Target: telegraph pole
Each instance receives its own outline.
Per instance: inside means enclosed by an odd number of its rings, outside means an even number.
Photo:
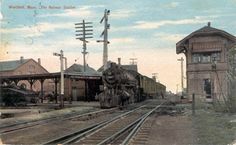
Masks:
[[[92,22],[85,22],[85,20],[83,20],[82,23],[75,23],[75,26],[76,32],[79,32],[75,35],[79,37],[75,38],[78,39],[83,42],[83,52],[82,50],[83,58],[84,72],[86,72],[86,54],[89,53],[85,50],[87,50],[86,43],[87,43],[89,42],[85,39],[92,38],[93,38],[92,35],[93,35],[92,30],[93,32],[92,27]],[[91,29],[88,29],[89,28]]]
[[[132,65],[136,65],[137,63],[137,58],[130,58],[130,64]]]
[[[92,22],[85,22],[85,20],[83,20],[82,23],[75,23],[76,32],[77,32],[76,36],[79,36],[75,39],[78,39],[83,42],[83,49],[82,53],[83,55],[84,75],[86,71],[86,54],[89,53],[85,50],[87,50],[86,43],[87,43],[89,42],[85,39],[92,38],[93,38],[92,35],[93,35],[92,30],[93,32],[92,27]],[[87,83],[87,81],[85,78],[85,96],[88,101]]]
[[[181,83],[182,95],[183,97],[183,81],[184,77],[183,70],[183,64],[184,60],[182,56],[181,59],[176,59],[181,62]]]
[[[62,58],[65,60],[65,71],[67,68],[67,58],[65,57]]]
[[[104,15],[100,22],[101,24],[104,20],[104,30],[100,36],[101,38],[103,35],[103,40],[97,40],[97,42],[103,42],[103,65],[105,71],[107,69],[108,53],[108,47],[107,45],[109,44],[108,37],[108,29],[110,28],[110,24],[108,24],[108,15],[110,14],[110,10],[105,9]]]
[[[63,52],[61,49],[60,54],[58,53],[53,53],[54,56],[59,56],[60,58],[60,63],[61,67],[60,68],[61,74],[60,89],[61,90],[60,93],[60,107],[63,108],[64,106],[64,66],[63,62],[64,56],[63,57]],[[55,87],[57,87],[56,85]]]

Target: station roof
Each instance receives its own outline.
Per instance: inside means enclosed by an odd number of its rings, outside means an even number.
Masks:
[[[86,67],[86,71],[84,74],[83,70],[83,66],[78,64],[73,64],[73,65],[64,71],[64,76],[65,78],[84,79],[88,80],[87,79],[91,80],[96,79],[94,80],[100,79],[102,74],[98,72],[92,68],[88,66]],[[12,75],[1,75],[0,77],[0,81],[9,80],[32,80],[51,79],[60,79],[61,73],[59,72],[54,72],[56,73],[52,73],[30,74]],[[27,62],[32,59],[24,59],[23,62],[19,60],[20,61],[11,61],[1,62],[0,65],[1,68],[0,71],[13,70],[17,69],[19,67],[23,64]]]
[[[9,80],[33,80],[50,79],[60,79],[61,75],[60,71],[55,73],[51,73],[35,74],[18,75],[4,76],[0,76],[0,81]],[[99,80],[101,77],[101,75],[92,75],[84,74],[68,73],[64,73],[64,77],[66,78],[70,78],[86,80]]]
[[[21,59],[23,60],[18,60],[8,61],[4,61],[0,62],[0,71],[11,71],[16,69],[30,60],[31,59]]]
[[[86,69],[85,73],[84,71],[84,66],[79,64],[73,64],[73,65],[69,67],[69,68],[65,70],[65,73],[76,74],[93,75],[91,76],[101,76],[101,73],[97,72],[96,70],[91,67],[90,68],[87,64]]]
[[[224,37],[230,40],[235,43],[236,41],[236,37],[233,35],[232,35],[225,31],[211,27],[209,22],[208,25],[201,28],[193,32],[187,36],[183,39],[176,43],[176,53],[178,54],[183,52],[186,48],[186,44],[190,38],[194,37],[195,36],[204,36],[215,35],[219,35]]]

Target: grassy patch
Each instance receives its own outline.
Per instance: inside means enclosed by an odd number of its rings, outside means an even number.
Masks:
[[[196,116],[192,118],[193,122],[193,127],[196,135],[197,141],[198,144],[207,145],[226,145],[232,143],[235,139],[236,141],[236,114],[217,113],[211,110],[197,110],[196,115]]]

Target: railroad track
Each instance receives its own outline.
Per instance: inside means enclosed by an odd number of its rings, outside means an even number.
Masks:
[[[110,120],[94,124],[86,128],[67,135],[50,141],[43,144],[85,144],[83,145],[90,144],[102,145],[105,144],[125,144],[130,141],[130,140],[138,129],[149,115],[151,114],[157,109],[161,107],[161,105],[158,105],[154,107],[150,107],[144,108],[147,106],[145,105],[125,113],[114,118]]]
[[[48,118],[44,119],[30,121],[26,121],[12,124],[8,125],[4,125],[0,126],[0,134],[5,134],[20,130],[22,130],[28,128],[33,127],[50,123],[58,121],[68,120],[73,119],[80,118],[89,118],[93,117],[102,113],[108,113],[119,109],[117,108],[113,108],[109,109],[101,110],[85,113],[82,114],[77,112],[78,113],[73,113],[59,116],[53,117]],[[130,106],[129,109],[134,108],[136,108],[136,106]],[[85,120],[87,119],[83,119]]]
[[[142,116],[142,118],[140,120],[132,129],[123,139],[122,141],[120,140],[113,143],[111,144],[128,145],[140,145],[140,144],[144,145],[148,140],[149,135],[152,124],[152,121],[149,119],[147,118],[152,118],[149,116],[153,115],[153,111],[154,112],[162,107],[166,102],[164,102],[150,110],[149,112]]]
[[[150,135],[150,131],[153,124],[153,118],[150,116],[146,118],[145,121],[140,124],[140,126],[137,126],[137,129],[135,129],[127,135],[126,139],[122,142],[120,142],[120,144],[131,145],[145,145],[148,141]]]
[[[115,110],[118,108],[111,108],[113,109],[101,110],[95,111],[81,114],[77,113],[69,114],[61,116],[53,117],[45,119],[38,120],[25,122],[22,122],[14,124],[2,126],[0,128],[0,134],[5,134],[20,130],[36,126],[41,125],[58,121],[68,120],[71,119],[87,117],[87,118],[91,118],[92,116],[99,115],[102,113],[107,113]]]

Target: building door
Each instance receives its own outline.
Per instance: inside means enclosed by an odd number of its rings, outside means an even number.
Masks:
[[[212,99],[212,95],[211,90],[212,90],[211,81],[210,79],[204,79],[204,90],[206,95],[206,99]]]
[[[72,88],[72,99],[73,101],[77,101],[78,91],[78,89],[74,88]]]

